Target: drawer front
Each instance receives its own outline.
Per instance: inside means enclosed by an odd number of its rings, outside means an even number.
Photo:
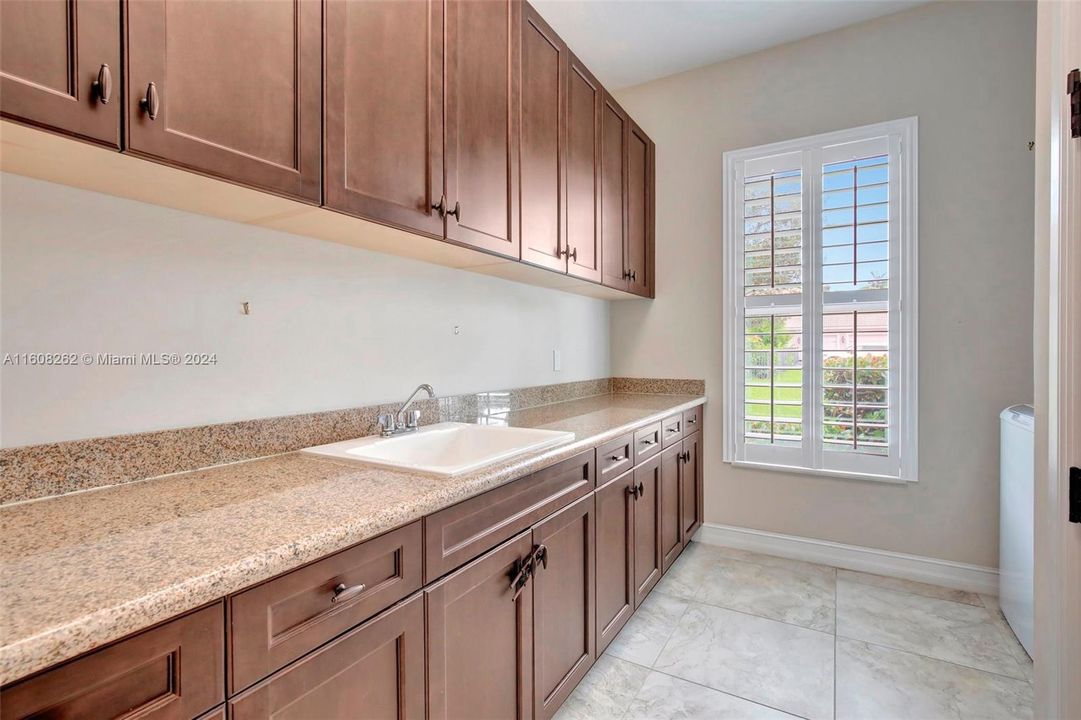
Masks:
[[[662,450],[662,424],[658,422],[640,429],[634,433],[634,456],[636,465],[657,454]]]
[[[633,439],[633,434],[628,434],[598,447],[597,452],[598,477],[597,484],[598,488],[634,466]]]
[[[224,607],[218,603],[121,641],[52,670],[0,690],[0,716],[5,720],[30,717],[85,718],[152,717],[173,720],[190,720],[224,701]]]
[[[231,700],[229,716],[234,720],[266,720],[270,718],[398,718],[402,720],[421,720],[425,717],[424,618],[424,597],[419,593],[407,601],[370,620]]]
[[[595,452],[591,449],[542,470],[425,517],[425,582],[430,582],[483,553],[550,514],[591,492],[595,486]]]
[[[683,412],[683,435],[688,436],[702,429],[703,420],[702,405]]]
[[[662,421],[662,444],[665,449],[680,441],[684,435],[683,414],[677,414]]]
[[[231,693],[241,690],[419,589],[422,582],[422,524],[417,521],[269,581],[230,598],[231,622]]]

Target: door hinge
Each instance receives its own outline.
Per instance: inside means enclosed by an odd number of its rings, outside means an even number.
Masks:
[[[1081,69],[1076,68],[1068,73],[1067,80],[1067,93],[1070,97],[1070,115],[1071,137],[1076,138],[1081,137]]]
[[[1077,467],[1070,467],[1069,471],[1068,506],[1068,520],[1072,523],[1081,523],[1081,468]]]

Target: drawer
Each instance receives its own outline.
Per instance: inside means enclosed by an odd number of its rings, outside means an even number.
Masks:
[[[683,433],[685,436],[690,435],[702,429],[703,419],[703,406],[696,406],[696,407],[686,411],[683,414]]]
[[[420,520],[364,542],[235,595],[229,599],[231,618],[231,662],[230,689],[234,694],[370,617],[420,588],[422,581],[422,524]]]
[[[597,486],[599,487],[632,467],[634,463],[633,450],[633,432],[597,447],[597,464],[598,468]]]
[[[662,444],[665,449],[680,441],[684,435],[683,414],[678,414],[662,420]]]
[[[591,492],[595,486],[595,451],[591,449],[549,467],[425,517],[425,582],[431,582],[534,524],[541,519]]]
[[[0,690],[0,716],[5,720],[32,717],[75,718],[155,717],[187,720],[198,716],[224,701],[224,608],[220,601],[213,605],[168,622],[48,671]]]
[[[424,596],[419,594],[353,629],[229,701],[229,717],[233,720],[266,720],[270,718],[388,718],[417,719],[425,717],[425,641]]]
[[[662,424],[658,422],[637,430],[634,434],[634,456],[636,465],[662,451]]]

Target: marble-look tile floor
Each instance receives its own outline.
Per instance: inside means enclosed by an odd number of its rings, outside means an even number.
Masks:
[[[1032,663],[1001,615],[995,598],[937,586],[696,543],[686,549],[560,710],[555,720],[829,720],[1022,720],[1033,717]]]

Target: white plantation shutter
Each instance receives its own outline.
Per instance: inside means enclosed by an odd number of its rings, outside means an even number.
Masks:
[[[915,177],[916,121],[910,119],[725,154],[726,320],[726,461],[785,467],[803,471],[913,480],[916,466],[915,305],[916,276]]]

